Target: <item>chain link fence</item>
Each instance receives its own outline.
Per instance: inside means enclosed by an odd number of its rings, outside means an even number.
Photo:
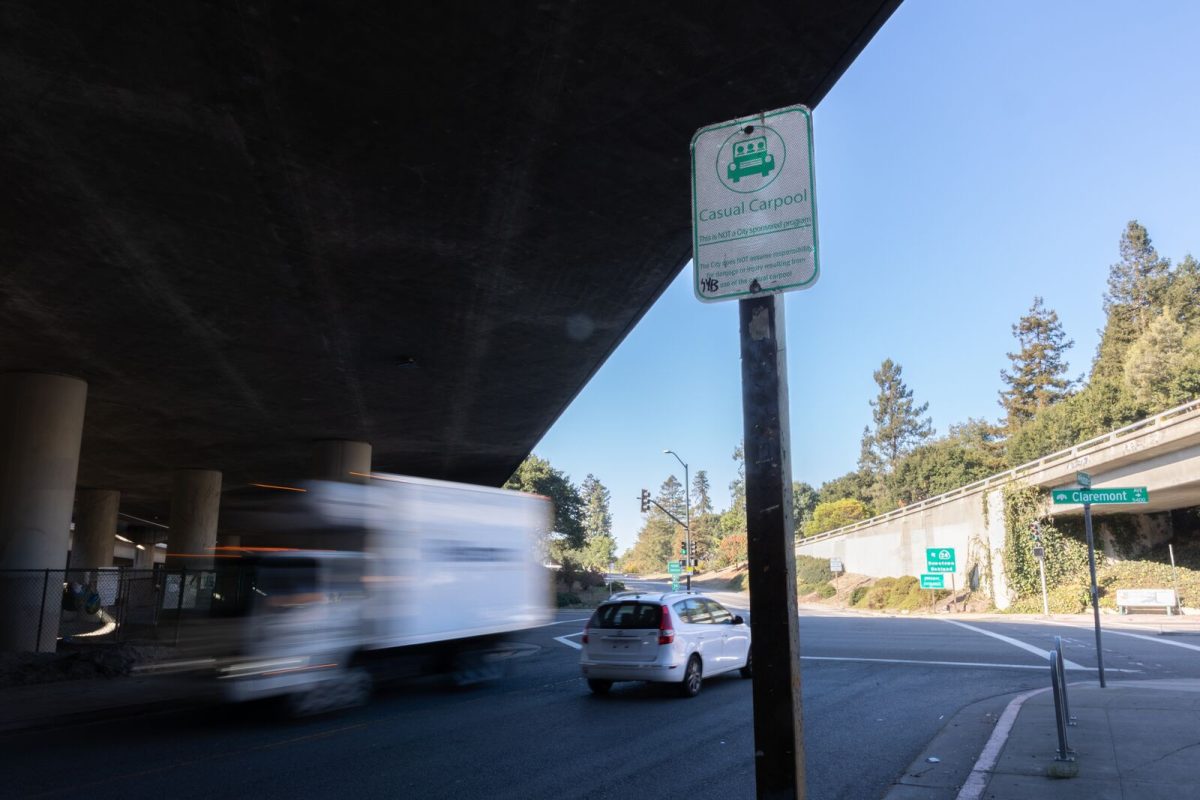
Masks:
[[[0,570],[0,610],[0,651],[54,652],[59,641],[96,644],[150,641],[178,641],[180,621],[188,617],[208,616],[218,575],[214,570],[167,569],[161,566],[152,569],[120,567],[81,569]]]

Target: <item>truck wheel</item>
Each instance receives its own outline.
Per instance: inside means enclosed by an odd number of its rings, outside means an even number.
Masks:
[[[497,654],[487,651],[468,651],[459,653],[454,659],[450,675],[452,681],[456,687],[464,687],[480,683],[495,681],[503,677],[505,670],[505,660]]]
[[[694,697],[699,694],[702,684],[702,665],[699,657],[693,654],[687,663],[683,679],[680,685],[680,692],[683,697],[689,698]]]
[[[609,680],[597,679],[588,679],[587,682],[589,689],[595,694],[600,695],[604,695],[608,694],[613,682]]]

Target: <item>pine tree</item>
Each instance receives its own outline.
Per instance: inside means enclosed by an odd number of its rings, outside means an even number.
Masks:
[[[713,508],[709,492],[711,487],[706,470],[698,470],[692,480],[691,495],[691,502],[693,514],[699,516],[712,513]]]
[[[1006,410],[1008,429],[1012,431],[1047,407],[1069,396],[1072,382],[1065,377],[1067,366],[1064,360],[1065,353],[1075,343],[1067,338],[1056,312],[1044,307],[1042,297],[1035,297],[1028,313],[1012,326],[1012,332],[1019,345],[1019,352],[1006,354],[1012,364],[1012,371],[1002,370],[1000,374],[1009,387],[1000,392],[1000,405]]]
[[[931,419],[923,416],[928,409],[928,403],[915,405],[912,392],[901,379],[902,367],[889,358],[883,361],[880,369],[873,373],[873,377],[880,389],[876,399],[870,401],[874,430],[869,426],[864,428],[859,467],[876,476],[889,474],[897,460],[934,434]]]
[[[617,545],[612,533],[612,517],[610,507],[611,493],[594,475],[588,474],[581,484],[580,491],[584,501],[583,518],[583,526],[586,539],[580,555],[582,564],[586,567],[598,570],[607,570],[614,559]]]
[[[1108,291],[1104,297],[1104,307],[1107,317],[1092,372],[1093,379],[1116,381],[1121,379],[1128,349],[1148,328],[1163,306],[1170,283],[1170,261],[1158,257],[1147,230],[1136,221],[1131,220],[1122,235],[1119,246],[1121,261],[1111,266],[1108,281]]]
[[[685,517],[686,509],[684,488],[680,481],[672,474],[662,483],[657,500],[658,504],[664,509],[682,521]]]

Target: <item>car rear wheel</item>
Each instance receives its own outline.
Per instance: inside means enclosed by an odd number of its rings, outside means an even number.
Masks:
[[[608,694],[613,682],[610,680],[594,679],[588,679],[587,681],[589,689],[595,694],[600,695]]]
[[[702,667],[701,662],[698,656],[692,655],[687,663],[683,679],[680,685],[680,692],[683,697],[695,697],[700,691],[702,684]]]
[[[747,653],[745,666],[740,669],[740,674],[742,678],[749,679],[753,677],[752,651],[748,650]]]

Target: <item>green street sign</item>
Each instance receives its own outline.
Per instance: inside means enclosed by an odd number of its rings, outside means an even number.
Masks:
[[[1146,487],[1126,488],[1080,489],[1058,489],[1052,491],[1052,500],[1054,505],[1071,504],[1143,504],[1148,503],[1149,495]]]
[[[1085,489],[1090,489],[1092,485],[1090,474],[1085,472],[1076,472],[1076,481],[1079,485],[1081,487]]]
[[[955,550],[952,548],[926,548],[927,572],[932,573],[952,573],[956,572]]]
[[[680,587],[679,577],[673,575],[671,585],[671,591],[679,591]]]
[[[920,576],[920,587],[923,589],[944,589],[944,575],[940,574],[924,574]]]
[[[819,276],[819,260],[811,114],[807,107],[796,105],[707,126],[695,132],[691,145],[692,206],[694,293],[700,301],[711,302],[811,288]]]
[[[677,575],[682,573],[682,564],[678,561],[668,561],[668,573],[672,575]]]

